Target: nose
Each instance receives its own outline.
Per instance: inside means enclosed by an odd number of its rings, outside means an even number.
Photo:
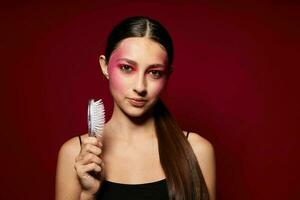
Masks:
[[[142,96],[145,96],[147,92],[146,87],[146,81],[144,76],[142,75],[144,74],[142,74],[138,76],[136,81],[135,82],[133,91],[134,90],[138,95]]]

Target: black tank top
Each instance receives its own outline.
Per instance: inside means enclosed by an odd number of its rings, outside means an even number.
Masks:
[[[106,180],[103,180],[101,187],[97,194],[97,200],[169,200],[167,184],[166,179],[162,179],[154,182],[138,184],[129,184],[117,183]],[[186,138],[188,138],[189,133],[188,131]],[[81,139],[79,136],[80,141],[81,143]]]
[[[104,180],[100,189],[97,195],[97,200],[167,200],[169,199],[168,194],[168,190],[167,186],[166,179],[164,179],[157,181],[148,183],[138,184],[128,184],[116,183],[105,180]]]

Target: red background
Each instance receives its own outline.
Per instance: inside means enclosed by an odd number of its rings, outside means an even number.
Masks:
[[[100,72],[98,57],[103,51],[107,36],[114,25],[125,17],[133,15],[146,15],[160,20],[167,28],[173,37],[175,48],[174,72],[169,83],[164,100],[184,130],[194,131],[209,139],[215,147],[217,162],[217,187],[218,199],[299,199],[299,142],[299,61],[300,7],[295,3],[266,2],[262,3],[221,3],[215,4],[190,1],[174,1],[143,3],[134,0],[130,3],[113,0],[110,4],[94,1],[71,3],[13,3],[1,6],[1,56],[2,84],[1,135],[1,186],[0,199],[54,199],[54,187],[56,160],[59,147],[69,138],[86,132],[86,107],[89,98],[103,98],[109,118],[112,107],[112,100],[109,94],[107,83]]]

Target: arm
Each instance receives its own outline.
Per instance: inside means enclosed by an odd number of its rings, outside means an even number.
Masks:
[[[89,172],[93,172],[97,173],[101,172],[101,162],[100,155],[101,151],[99,142],[96,138],[92,138],[88,137],[83,139],[82,149],[76,136],[75,138],[71,139],[61,146],[58,156],[57,164],[56,181],[56,189],[55,200],[92,200],[100,186],[100,178],[91,176]]]
[[[56,188],[55,199],[58,200],[75,200],[79,199],[80,193],[81,191],[81,187],[79,182],[77,176],[74,166],[75,158],[79,153],[80,149],[80,145],[78,141],[76,142],[77,137],[72,139],[63,144],[59,151],[57,163],[56,180]]]
[[[214,149],[211,143],[210,142],[199,135],[195,133],[190,133],[188,140],[189,141],[196,156],[203,174],[208,190],[210,198],[210,200],[215,200],[216,198],[216,175],[215,156]]]

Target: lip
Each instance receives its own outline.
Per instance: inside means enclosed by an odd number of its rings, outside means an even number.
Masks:
[[[134,98],[129,98],[129,102],[134,106],[138,107],[142,107],[146,104],[146,100],[142,99]]]

